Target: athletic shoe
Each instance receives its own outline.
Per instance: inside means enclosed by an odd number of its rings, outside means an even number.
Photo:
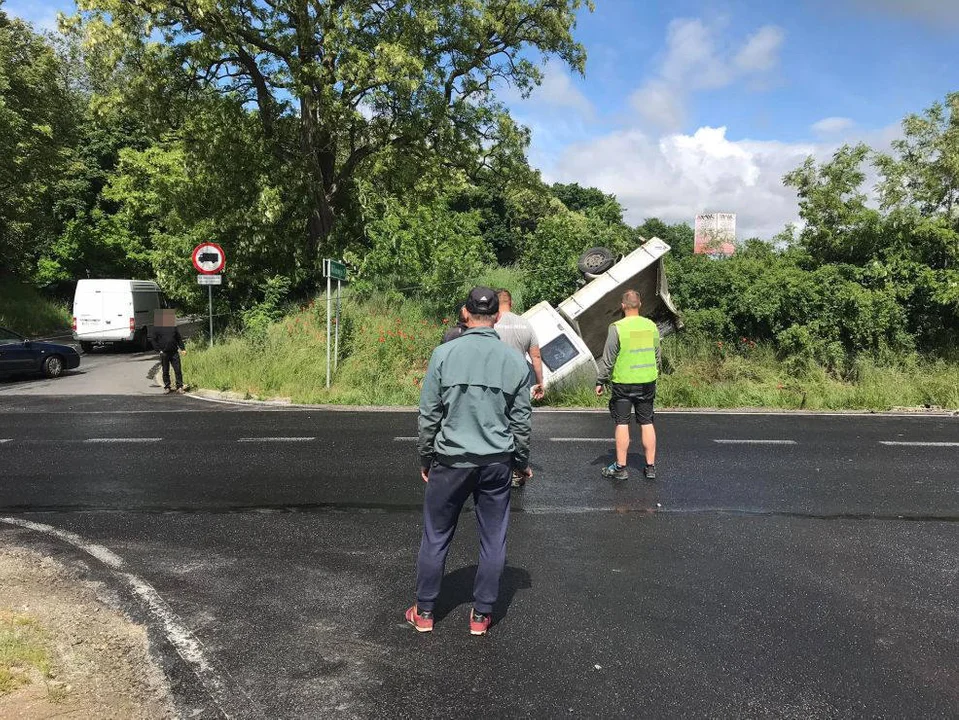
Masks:
[[[178,387],[175,392],[178,394],[185,394],[187,391],[182,387]]]
[[[512,476],[511,484],[513,488],[521,488],[525,485],[527,478],[522,474],[514,470]]]
[[[646,479],[652,480],[656,480],[656,469],[654,464],[647,464],[644,468],[644,475]]]
[[[169,387],[165,387],[163,390],[163,393],[166,394],[172,394],[174,391],[170,388]]]
[[[491,614],[486,614],[478,613],[475,609],[471,609],[469,627],[471,635],[478,636],[485,635],[488,631],[491,621]]]
[[[434,623],[433,615],[432,611],[427,611],[419,612],[415,604],[406,611],[405,616],[406,621],[418,631],[422,633],[433,631]]]
[[[629,475],[627,466],[620,466],[615,462],[602,469],[602,476],[611,479],[624,480],[628,479]]]

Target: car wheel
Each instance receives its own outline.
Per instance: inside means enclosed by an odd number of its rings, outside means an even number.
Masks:
[[[63,359],[57,355],[51,355],[45,359],[42,366],[43,374],[49,378],[56,378],[62,375],[64,368]]]
[[[79,345],[81,349],[84,353],[88,353],[92,352],[94,345],[92,342],[86,341],[79,341]]]
[[[598,275],[607,271],[615,264],[615,256],[609,249],[602,247],[595,247],[588,250],[579,257],[578,264],[579,271],[585,275]]]

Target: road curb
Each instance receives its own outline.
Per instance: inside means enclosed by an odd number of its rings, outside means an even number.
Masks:
[[[901,409],[886,411],[852,410],[821,411],[809,410],[784,410],[753,408],[720,409],[716,408],[657,408],[656,413],[668,415],[747,415],[795,416],[874,417],[878,416],[895,418],[922,417],[959,418],[959,411],[917,409],[913,410]],[[200,388],[187,393],[187,397],[213,403],[246,406],[343,412],[361,412],[406,413],[418,411],[417,406],[378,406],[294,403],[288,398],[277,398],[262,400],[251,398],[241,393]],[[607,414],[608,410],[604,408],[567,408],[535,407],[534,413],[579,414]]]

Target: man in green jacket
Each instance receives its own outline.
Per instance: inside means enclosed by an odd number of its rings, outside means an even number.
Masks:
[[[432,354],[421,392],[419,415],[419,448],[422,480],[427,483],[424,501],[424,528],[417,562],[416,603],[406,611],[406,619],[419,633],[433,630],[433,608],[441,586],[447,553],[464,503],[472,496],[480,535],[480,556],[474,584],[474,601],[468,626],[472,635],[486,634],[504,566],[512,472],[515,468],[525,480],[533,476],[529,466],[531,423],[529,369],[523,357],[501,341],[493,328],[500,312],[496,293],[488,287],[475,287],[466,302],[467,330],[455,341],[442,344]]]
[[[615,433],[616,461],[601,470],[604,477],[615,479],[628,479],[627,454],[630,442],[629,426],[631,411],[635,411],[636,420],[641,430],[641,439],[645,455],[644,477],[651,480],[656,478],[655,460],[656,438],[654,423],[654,404],[660,354],[660,336],[656,323],[640,315],[641,301],[638,292],[630,290],[623,294],[621,307],[625,317],[610,326],[596,387],[596,395],[601,396],[607,383],[611,385],[609,408],[616,426]]]

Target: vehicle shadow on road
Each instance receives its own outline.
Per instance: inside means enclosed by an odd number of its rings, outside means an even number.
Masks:
[[[473,597],[473,587],[477,566],[473,564],[453,571],[444,577],[439,596],[434,606],[434,619],[439,622],[458,607],[472,603]],[[506,617],[509,608],[518,590],[527,590],[532,588],[531,576],[526,569],[509,566],[505,566],[500,584],[499,598],[493,610],[492,621],[494,625]]]

